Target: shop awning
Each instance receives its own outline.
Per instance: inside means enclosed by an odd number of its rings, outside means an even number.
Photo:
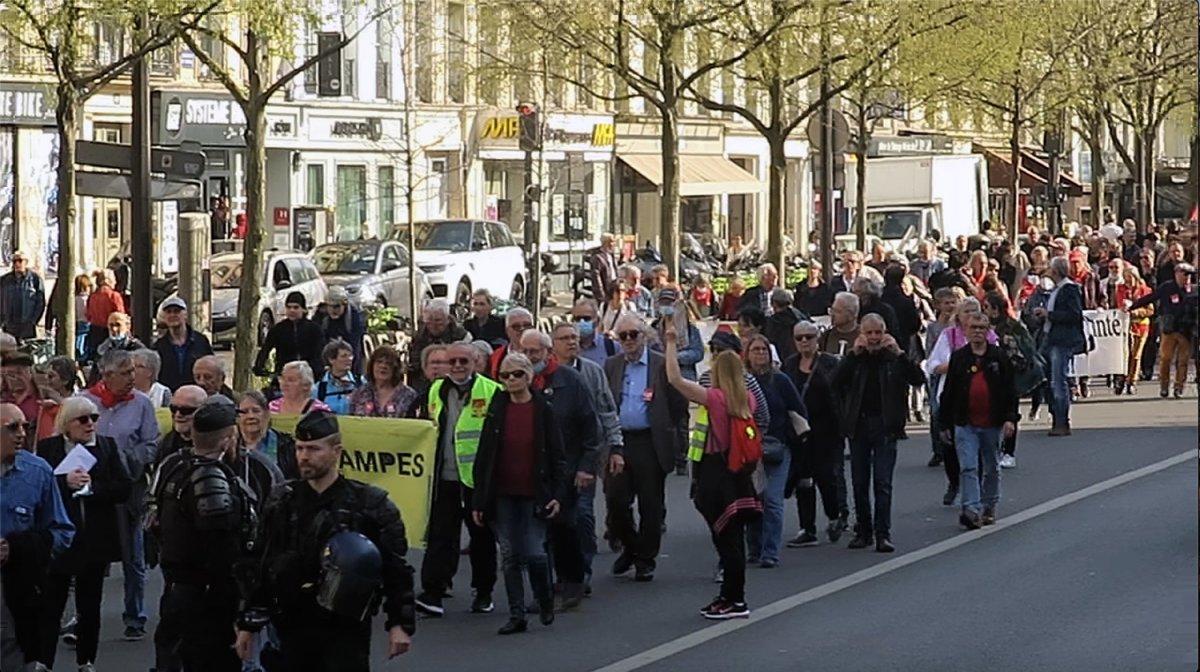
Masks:
[[[973,148],[976,153],[983,154],[987,162],[990,186],[993,193],[1008,193],[1008,184],[1013,170],[1008,151],[991,148],[976,143]],[[1028,150],[1021,149],[1020,187],[1023,194],[1046,186],[1049,180],[1049,164]],[[1083,192],[1081,183],[1070,174],[1060,171],[1060,183],[1070,196],[1080,196]]]
[[[680,155],[680,197],[762,193],[766,185],[754,176],[731,161],[719,156],[694,156]],[[617,156],[621,161],[657,187],[663,186],[661,157],[657,155],[633,154]]]

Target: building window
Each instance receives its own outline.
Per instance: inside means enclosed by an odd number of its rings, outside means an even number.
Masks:
[[[434,16],[431,0],[417,0],[414,4],[413,32],[408,37],[413,40],[413,53],[415,66],[416,96],[419,101],[427,103],[434,102],[433,91],[436,64],[434,60]]]
[[[466,70],[467,66],[465,49],[466,45],[466,12],[462,3],[452,3],[447,6],[447,95],[451,102],[458,103],[464,102],[465,92]]]
[[[379,208],[379,226],[376,235],[382,238],[388,234],[396,223],[395,218],[395,170],[393,166],[379,166],[377,172]]]
[[[356,60],[351,58],[346,58],[344,55],[343,62],[342,96],[357,97],[356,76]],[[343,54],[350,53],[349,48]]]
[[[501,34],[501,24],[502,18],[497,10],[482,6],[479,10],[479,22],[478,56],[479,64],[476,75],[476,85],[479,102],[488,105],[497,106],[501,104],[502,91],[504,87],[504,79],[507,72],[499,53],[504,43]]]
[[[322,207],[325,205],[325,186],[324,165],[320,164],[309,164],[306,169],[306,205]]]
[[[392,10],[388,10],[380,19],[376,42],[376,99],[391,100],[392,54],[392,47],[395,40],[395,20]],[[379,0],[380,10],[384,9],[383,0]]]
[[[337,169],[336,241],[355,240],[361,236],[363,224],[367,219],[366,202],[366,186],[367,172],[365,166],[340,166]]]

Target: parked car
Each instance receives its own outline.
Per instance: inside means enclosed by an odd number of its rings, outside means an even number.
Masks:
[[[480,220],[436,220],[416,223],[416,261],[425,274],[434,296],[447,298],[459,306],[469,306],[471,292],[485,288],[499,299],[523,303],[528,280],[525,252],[516,242],[506,224]],[[388,238],[404,242],[408,232],[402,227],[395,227]]]
[[[328,243],[317,247],[310,254],[316,268],[328,286],[341,286],[345,288],[352,303],[364,308],[372,306],[395,308],[401,316],[410,314],[410,284],[409,253],[405,246],[395,241],[364,240]],[[422,302],[434,296],[423,270],[416,268],[417,300]]]
[[[285,299],[291,292],[298,291],[304,294],[310,313],[326,298],[327,286],[310,258],[302,252],[287,250],[269,250],[264,254],[263,273],[260,283],[260,299],[256,310],[257,318],[254,325],[257,343],[261,345],[269,329],[276,323],[285,319]],[[238,296],[242,275],[242,255],[238,253],[221,253],[208,258],[212,295],[211,339],[214,344],[233,344],[238,327]]]

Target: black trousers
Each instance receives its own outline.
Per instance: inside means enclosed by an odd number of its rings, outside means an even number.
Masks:
[[[578,523],[579,519],[577,510],[579,497],[573,483],[566,501],[560,502],[560,511],[556,516],[548,521],[548,541],[551,553],[553,570],[557,582],[572,584],[580,584],[584,582],[585,565]]]
[[[622,474],[609,476],[605,492],[609,511],[610,533],[622,542],[625,553],[633,559],[635,564],[653,569],[660,549],[665,512],[665,473],[660,465],[650,430],[623,432],[625,465]],[[632,507],[636,499],[638,509],[639,521],[635,524]]]
[[[21,651],[21,655],[26,663],[36,661],[40,645],[39,629],[40,595],[41,581],[36,577],[28,576],[26,572],[10,571],[0,573],[0,589],[3,593],[5,605],[11,616],[11,629],[17,645]]]
[[[1153,377],[1153,373],[1157,370],[1155,366],[1159,349],[1160,337],[1160,332],[1157,320],[1151,320],[1151,327],[1141,355],[1141,366],[1140,368],[1143,381],[1150,381]],[[1129,381],[1135,383],[1142,381]]]
[[[237,589],[234,583],[203,585],[167,582],[160,604],[160,622],[155,634],[156,649],[161,635],[168,638],[177,650],[174,655],[185,671],[240,672],[242,663],[232,648],[236,637],[234,627],[237,615],[238,599]],[[159,655],[168,654],[168,651],[160,651]]]
[[[491,595],[497,578],[497,548],[495,536],[489,527],[480,527],[469,521],[472,503],[473,490],[456,481],[441,480],[436,484],[427,529],[426,550],[421,569],[422,591],[438,598],[449,588],[457,571],[462,526],[466,522],[469,535],[469,555],[472,572],[472,586],[480,595]]]
[[[296,618],[288,616],[275,620],[279,638],[282,667],[269,666],[267,672],[370,672],[371,622],[355,624],[339,622],[331,625],[329,618]]]
[[[734,515],[723,528],[720,534],[712,533],[712,539],[720,560],[720,564],[723,574],[720,595],[729,602],[740,603],[745,601],[746,566],[745,543],[745,522],[741,515]]]
[[[818,490],[825,515],[832,523],[846,510],[843,449],[844,441],[839,437],[832,439],[811,439],[806,442],[800,461],[798,476],[801,480],[795,489],[801,530],[815,534],[816,528],[817,498]]]
[[[104,578],[109,562],[85,564],[75,576],[51,571],[43,583],[40,619],[40,642],[37,660],[49,668],[54,668],[62,617],[70,591],[73,577],[75,584],[75,603],[77,623],[75,627],[76,643],[76,665],[96,662],[100,624],[100,615]]]
[[[1018,431],[1014,431],[1011,437],[1005,438],[1002,437],[1002,454],[1011,456],[1015,455]],[[1019,421],[1016,426],[1019,430]]]

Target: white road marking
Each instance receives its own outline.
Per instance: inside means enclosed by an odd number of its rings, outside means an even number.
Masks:
[[[963,533],[829,582],[779,600],[754,610],[750,619],[727,621],[704,628],[597,669],[592,672],[632,672],[690,649],[698,647],[720,637],[757,624],[806,604],[924,560],[942,554],[1101,493],[1189,461],[1197,461],[1197,451],[1191,450],[1175,456],[1119,475],[1047,501],[998,520],[996,525],[987,527],[975,532]]]

